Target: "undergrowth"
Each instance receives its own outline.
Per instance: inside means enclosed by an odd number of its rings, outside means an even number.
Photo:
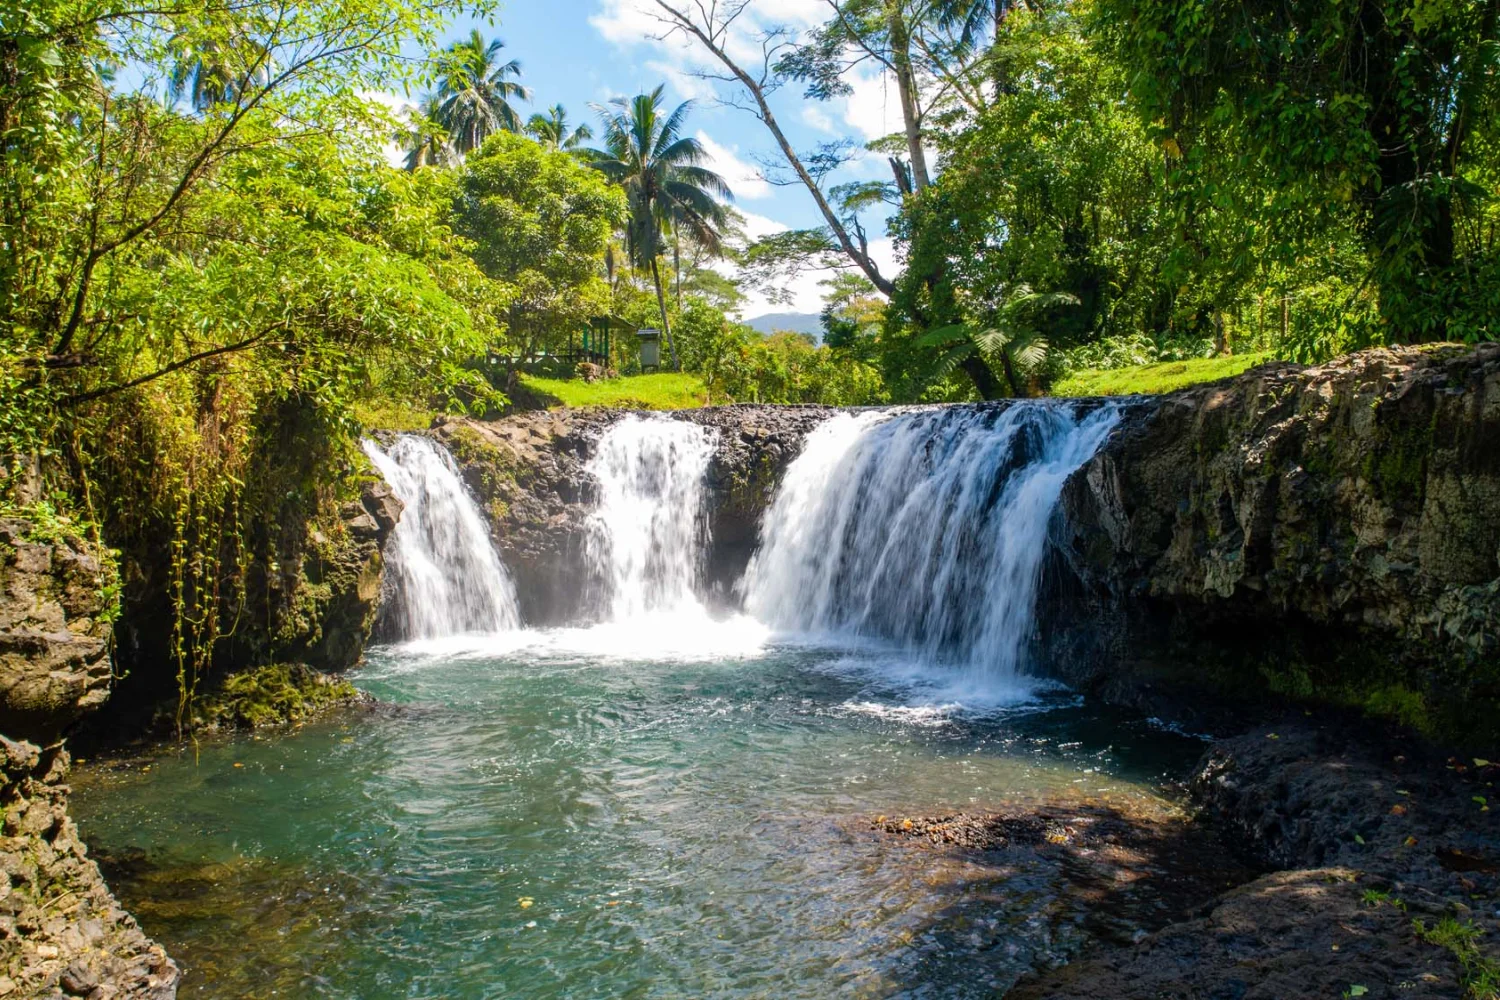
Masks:
[[[350,682],[299,664],[275,664],[232,675],[217,689],[199,697],[193,707],[194,729],[249,729],[308,720],[334,707],[352,702],[359,697],[357,690]]]

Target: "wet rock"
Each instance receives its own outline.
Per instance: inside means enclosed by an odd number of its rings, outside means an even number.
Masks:
[[[1494,903],[1500,898],[1500,840],[1485,794],[1500,768],[1442,757],[1409,736],[1368,731],[1343,720],[1320,722],[1303,716],[1283,720],[1216,743],[1198,767],[1190,787],[1204,814],[1237,853],[1251,862],[1289,869],[1256,879],[1221,896],[1205,911],[1130,944],[1099,947],[1070,967],[1029,977],[1010,996],[1032,1000],[1078,997],[1159,998],[1409,997],[1460,998],[1474,973],[1452,948],[1433,941],[1429,930],[1446,921],[1478,941],[1468,961],[1496,964],[1500,922]]]
[[[521,413],[492,422],[443,417],[430,432],[456,456],[468,484],[488,514],[497,544],[516,582],[523,618],[530,623],[558,623],[582,618],[597,587],[588,577],[583,555],[596,486],[585,469],[599,437],[627,412],[584,409]],[[760,516],[769,505],[785,469],[797,455],[807,434],[835,411],[824,407],[727,406],[684,411],[658,417],[690,421],[715,429],[720,443],[707,474],[707,514],[710,539],[705,568],[705,582],[724,604],[734,603],[733,588],[757,545]]]

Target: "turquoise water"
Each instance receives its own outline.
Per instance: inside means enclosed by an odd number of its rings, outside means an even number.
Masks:
[[[124,902],[187,969],[184,997],[479,998],[483,997],[989,997],[1041,956],[1076,946],[1081,916],[1057,905],[1059,873],[1020,858],[1008,866],[935,852],[874,834],[871,817],[981,808],[1018,799],[1102,799],[1160,805],[1151,788],[1195,759],[1202,745],[1046,692],[1019,706],[1013,688],[953,687],[941,669],[921,670],[888,653],[774,640],[749,623],[660,620],[626,630],[609,626],[374,650],[356,682],[393,708],[353,714],[289,734],[231,739],[144,759],[84,765],[75,776],[74,814]]]

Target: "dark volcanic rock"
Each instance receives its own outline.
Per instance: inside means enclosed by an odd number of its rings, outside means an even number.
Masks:
[[[1485,806],[1500,767],[1434,758],[1420,743],[1354,729],[1343,723],[1315,724],[1304,718],[1291,718],[1215,744],[1192,781],[1193,794],[1222,834],[1252,861],[1291,869],[1257,879],[1221,896],[1201,915],[1176,923],[1131,946],[1108,946],[1065,968],[1035,975],[1009,996],[1026,1000],[1106,997],[1143,1000],[1236,997],[1276,1000],[1294,997],[1464,997],[1465,970],[1452,951],[1428,940],[1421,931],[1447,920],[1476,934],[1478,953],[1493,964],[1500,927],[1500,854],[1493,814]]]
[[[1006,1000],[1302,1000],[1363,996],[1370,1000],[1414,999],[1455,1000],[1463,995],[1460,965],[1449,952],[1416,937],[1409,914],[1395,905],[1365,902],[1370,879],[1345,869],[1325,869],[1270,874],[1217,899],[1207,915],[1175,924],[1130,948],[1114,948],[1051,972],[1023,980]]]
[[[1128,405],[1119,429],[1065,490],[1056,534],[1065,572],[1055,574],[1048,617],[1059,623],[1049,638],[1060,675],[1075,686],[1149,709],[1207,694],[1243,701],[1266,693],[1356,705],[1436,733],[1477,743],[1500,736],[1500,599],[1500,344],[1476,348],[1403,348],[1362,352],[1316,368],[1269,364],[1238,378]]]

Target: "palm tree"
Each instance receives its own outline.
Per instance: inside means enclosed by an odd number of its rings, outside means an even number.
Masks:
[[[1011,396],[1023,396],[1029,376],[1039,373],[1050,349],[1047,341],[1034,322],[1036,311],[1079,303],[1077,297],[1067,293],[1037,293],[1024,283],[1010,289],[992,313],[989,324],[982,328],[961,323],[933,329],[917,339],[916,347],[939,350],[928,372],[928,380],[942,379],[958,368],[971,376],[982,398],[991,399],[1000,395],[998,384],[989,366],[997,362],[1004,373]]]
[[[426,94],[419,104],[406,109],[407,128],[397,135],[397,140],[406,152],[404,167],[408,172],[427,165],[446,165],[454,160],[455,152],[448,139],[447,131],[442,124],[442,100],[438,94]]]
[[[272,66],[266,48],[236,29],[226,37],[195,39],[180,34],[171,40],[179,55],[167,80],[168,99],[174,103],[186,97],[193,110],[201,112],[221,103],[235,103],[249,88],[269,83]]]
[[[526,124],[526,132],[542,144],[554,149],[572,151],[578,149],[582,143],[593,138],[593,132],[586,123],[581,125],[569,132],[566,109],[559,103],[546,110],[546,113],[533,114]]]
[[[481,145],[489,135],[502,130],[516,132],[521,131],[521,119],[510,101],[531,99],[530,91],[514,79],[522,74],[520,64],[515,59],[501,64],[498,57],[505,44],[499,38],[486,43],[478,30],[474,30],[468,39],[454,44],[439,57],[439,69],[442,76],[438,93],[441,100],[441,122],[447,130],[454,148],[463,156]]]
[[[670,327],[659,261],[666,247],[665,231],[688,232],[702,247],[718,250],[722,244],[721,234],[730,219],[727,208],[721,203],[734,197],[722,177],[701,165],[708,157],[700,142],[681,133],[693,102],[684,102],[668,115],[663,115],[664,84],[649,94],[613,100],[610,107],[591,105],[602,119],[604,148],[584,151],[594,168],[625,189],[629,211],[625,245],[636,266],[650,269],[673,368],[679,365]]]

